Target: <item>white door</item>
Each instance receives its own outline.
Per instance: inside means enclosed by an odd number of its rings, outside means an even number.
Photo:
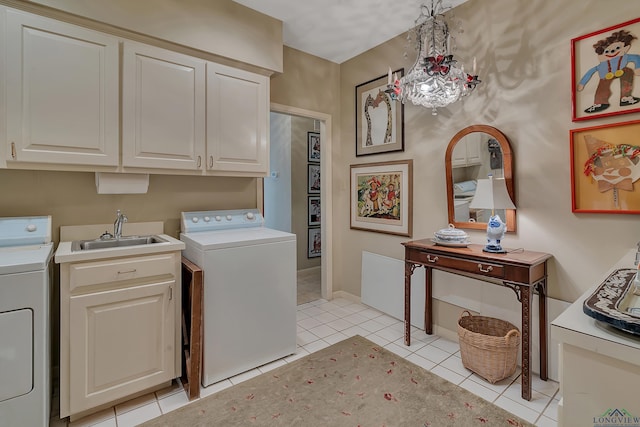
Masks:
[[[119,151],[119,55],[117,38],[69,24],[22,12],[8,10],[6,17],[7,43],[6,80],[13,83],[7,86],[7,125],[8,161],[68,164],[117,166]]]
[[[33,388],[33,312],[30,308],[0,313],[0,367],[0,402],[29,393]]]
[[[124,45],[123,60],[123,166],[196,170],[203,169],[205,140],[205,62],[200,59],[152,46],[126,41]]]

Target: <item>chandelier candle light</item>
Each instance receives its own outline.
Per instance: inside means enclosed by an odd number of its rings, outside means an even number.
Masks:
[[[472,74],[467,74],[462,65],[458,68],[457,61],[453,57],[450,47],[452,37],[443,15],[442,0],[432,0],[430,8],[422,4],[420,16],[416,19],[414,30],[416,47],[418,54],[415,62],[407,74],[398,79],[397,74],[392,77],[390,68],[389,72],[386,92],[395,100],[397,99],[404,103],[409,100],[415,105],[423,106],[432,109],[432,114],[437,115],[437,108],[446,106],[471,93],[480,82],[476,73],[476,60],[474,56]]]
[[[506,225],[495,212],[495,210],[506,209],[517,209],[509,196],[506,186],[505,178],[494,178],[490,174],[487,179],[478,179],[475,195],[469,205],[470,208],[481,209],[491,209],[491,216],[487,225],[487,243],[483,250],[484,252],[499,253],[506,253],[500,243],[506,231]]]

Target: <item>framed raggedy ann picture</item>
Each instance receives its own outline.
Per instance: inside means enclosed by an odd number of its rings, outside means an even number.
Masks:
[[[640,85],[637,81],[640,77],[640,17],[632,20],[578,37],[572,40],[571,50],[572,58],[572,120],[578,121],[636,112],[640,112]]]

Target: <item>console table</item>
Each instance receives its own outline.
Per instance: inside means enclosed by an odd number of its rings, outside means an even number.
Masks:
[[[466,247],[449,247],[436,245],[429,239],[401,243],[405,246],[405,283],[404,308],[405,344],[410,346],[410,319],[411,277],[415,269],[421,266],[425,268],[426,285],[424,327],[426,334],[432,334],[432,270],[436,269],[508,287],[514,291],[521,305],[522,361],[522,399],[531,400],[531,373],[530,369],[531,359],[531,303],[533,295],[536,291],[539,296],[540,373],[541,380],[547,380],[547,318],[546,295],[547,261],[552,255],[545,253],[522,250],[499,254],[483,252],[483,245],[471,244]]]

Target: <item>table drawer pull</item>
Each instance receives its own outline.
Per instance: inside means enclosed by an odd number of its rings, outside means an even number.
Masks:
[[[478,264],[478,269],[482,272],[487,273],[492,271],[493,269],[493,267],[489,265],[486,269],[484,269],[482,264]]]
[[[138,270],[135,269],[131,269],[133,270],[120,271],[116,272],[119,274],[123,274],[134,273]]]
[[[437,257],[439,256],[436,256],[432,257],[431,255],[427,255],[427,261],[432,262],[430,263],[434,263],[437,262],[439,258]]]

